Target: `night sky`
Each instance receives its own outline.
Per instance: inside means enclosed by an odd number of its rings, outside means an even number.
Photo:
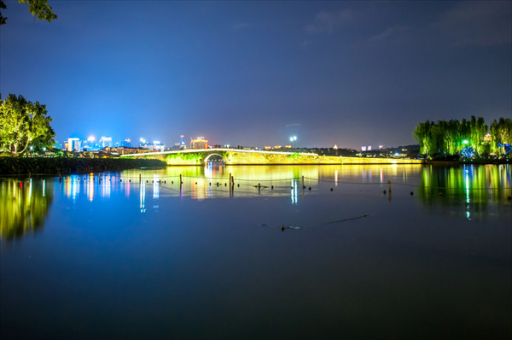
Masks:
[[[419,121],[468,118],[472,115],[483,116],[489,124],[493,118],[512,116],[512,23],[511,2],[298,2],[272,2],[82,1],[49,1],[58,19],[50,23],[34,20],[25,5],[7,0],[7,24],[1,27],[1,98],[12,92],[46,105],[59,141],[72,137],[111,136],[117,141],[125,138],[159,140],[170,146],[179,141],[180,133],[190,142],[190,137],[204,136],[213,144],[256,146],[288,144],[290,135],[297,135],[297,146],[333,146],[358,148],[362,145],[413,145],[412,131]]]

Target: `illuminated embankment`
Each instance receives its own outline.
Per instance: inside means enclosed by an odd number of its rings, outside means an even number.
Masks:
[[[187,150],[124,155],[123,157],[140,157],[165,160],[168,165],[202,165],[207,162],[213,156],[221,157],[226,165],[310,165],[359,164],[423,164],[424,160],[408,159],[378,158],[324,156],[310,153],[275,152],[271,151],[242,150],[224,149],[202,149],[200,150]]]

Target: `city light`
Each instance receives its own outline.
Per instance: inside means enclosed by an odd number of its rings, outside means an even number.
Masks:
[[[90,136],[87,140],[90,142],[94,142],[95,138],[94,136]]]

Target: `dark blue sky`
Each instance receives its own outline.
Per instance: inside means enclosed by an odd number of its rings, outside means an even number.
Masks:
[[[400,145],[413,144],[412,131],[419,121],[482,116],[489,122],[501,116],[510,117],[512,110],[512,23],[511,2],[283,2],[59,1],[50,1],[58,19],[50,23],[35,21],[24,5],[9,1],[3,15],[8,17],[7,25],[1,26],[1,92],[4,99],[8,93],[22,94],[29,100],[46,104],[59,142],[69,137],[112,136],[114,140],[147,138],[173,145],[182,133],[187,137],[205,136],[211,143],[258,146],[286,144],[290,135],[298,135],[298,145],[354,147],[371,144]]]

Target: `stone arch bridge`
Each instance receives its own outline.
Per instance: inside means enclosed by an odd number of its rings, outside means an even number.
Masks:
[[[139,153],[123,155],[120,157],[139,157],[164,160],[169,166],[178,165],[203,165],[209,161],[215,155],[222,157],[225,164],[230,165],[290,165],[313,164],[319,165],[326,164],[395,164],[399,163],[404,164],[422,164],[423,160],[407,159],[379,158],[345,157],[333,156],[322,156],[312,153],[301,153],[255,150],[245,150],[221,148],[215,149],[196,149],[173,151],[145,153]]]

